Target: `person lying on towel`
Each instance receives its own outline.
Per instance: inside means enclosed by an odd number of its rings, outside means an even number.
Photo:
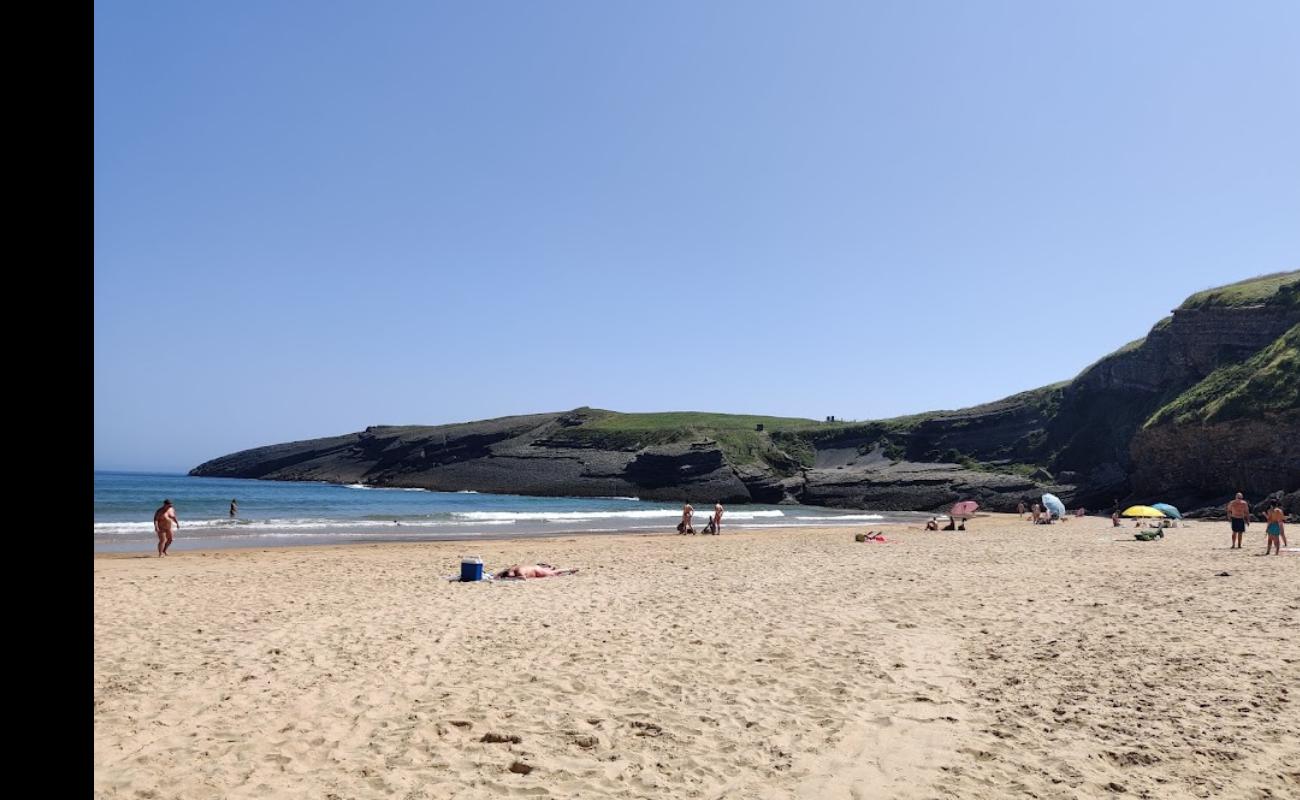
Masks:
[[[530,565],[514,564],[495,574],[495,578],[540,578],[570,575],[578,572],[578,568],[562,569],[557,569],[547,564],[534,564]]]

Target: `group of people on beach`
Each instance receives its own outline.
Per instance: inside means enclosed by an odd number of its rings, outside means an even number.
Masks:
[[[1265,555],[1271,554],[1280,555],[1282,547],[1287,545],[1285,530],[1285,515],[1280,502],[1274,499],[1269,501],[1269,508],[1265,513],[1266,531],[1266,546]],[[1233,500],[1227,504],[1226,509],[1229,518],[1231,531],[1231,542],[1230,549],[1242,549],[1242,540],[1251,520],[1250,504],[1245,500],[1243,494],[1238,492]]]
[[[694,507],[688,502],[683,505],[682,519],[677,526],[677,532],[682,535],[689,534],[693,535],[697,533],[693,527]],[[719,535],[721,531],[721,524],[724,512],[724,508],[721,503],[715,503],[714,511],[702,533],[706,534]]]
[[[1068,515],[1057,515],[1037,502],[1035,502],[1028,506],[1022,501],[1017,504],[1017,514],[1024,519],[1028,513],[1028,520],[1035,524],[1052,524],[1053,520],[1067,521]],[[1081,517],[1086,516],[1086,509],[1079,508],[1070,513],[1074,516]]]

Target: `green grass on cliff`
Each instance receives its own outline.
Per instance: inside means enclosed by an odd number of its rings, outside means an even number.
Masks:
[[[556,437],[598,448],[633,450],[651,446],[712,440],[716,442],[733,465],[765,464],[785,474],[798,467],[811,465],[814,450],[798,433],[831,429],[843,430],[844,424],[820,422],[811,419],[699,412],[625,413],[591,409],[586,411],[588,418],[582,425],[559,432]],[[761,423],[763,431],[756,430]]]
[[[733,465],[764,464],[783,474],[812,465],[818,443],[847,435],[884,441],[891,434],[899,434],[936,415],[922,414],[871,422],[828,422],[802,418],[698,412],[626,413],[592,409],[582,409],[587,418],[581,425],[556,432],[555,438],[599,448],[633,450],[651,446],[714,440]]]
[[[1300,307],[1300,270],[1268,274],[1196,293],[1183,302],[1179,310],[1204,308],[1212,306],[1284,305],[1291,307]]]
[[[1222,367],[1157,411],[1145,424],[1146,428],[1164,424],[1211,424],[1249,417],[1265,417],[1271,414],[1300,411],[1300,325],[1295,325],[1272,344],[1242,363]]]
[[[646,431],[676,429],[685,430],[754,430],[757,424],[763,424],[766,429],[776,430],[809,429],[828,424],[810,419],[753,415],[694,412],[632,413],[609,412],[583,427],[593,430],[628,431]]]

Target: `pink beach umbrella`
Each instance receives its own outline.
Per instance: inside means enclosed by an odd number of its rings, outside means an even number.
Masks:
[[[970,518],[979,506],[977,502],[968,500],[959,502],[954,504],[950,512],[950,516],[954,518]]]

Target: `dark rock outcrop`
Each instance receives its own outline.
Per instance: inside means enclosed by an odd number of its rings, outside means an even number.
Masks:
[[[1073,501],[1073,487],[1047,485],[1019,476],[970,470],[957,464],[904,462],[877,464],[862,468],[809,469],[804,474],[804,482],[799,498],[806,504],[840,508],[899,509],[934,511],[946,509],[959,500],[976,500],[986,511],[1014,511],[1018,502],[1035,503],[1044,492],[1056,492],[1066,504]]]

